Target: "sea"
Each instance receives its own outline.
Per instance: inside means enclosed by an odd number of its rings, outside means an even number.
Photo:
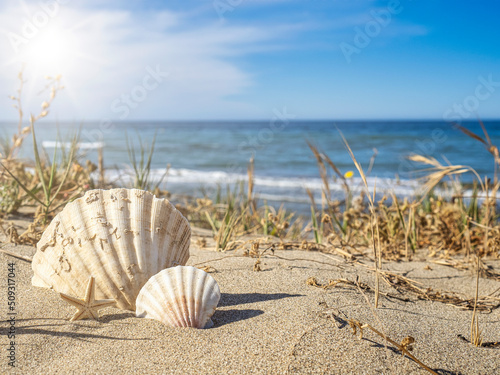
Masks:
[[[420,195],[425,166],[408,160],[408,155],[417,154],[434,158],[444,165],[451,164],[471,167],[481,176],[494,177],[494,160],[485,144],[463,133],[453,124],[441,121],[293,121],[277,117],[270,121],[149,121],[107,123],[91,122],[86,123],[40,122],[35,125],[37,141],[51,156],[57,143],[61,149],[77,131],[80,135],[80,157],[97,163],[97,148],[102,147],[107,178],[120,186],[130,186],[133,174],[128,150],[133,148],[138,162],[142,145],[146,159],[155,139],[150,178],[154,185],[169,170],[159,187],[177,195],[216,197],[218,186],[224,191],[246,183],[249,160],[254,159],[254,192],[259,201],[278,208],[282,203],[288,209],[305,213],[309,211],[310,200],[307,189],[311,191],[319,204],[323,185],[315,158],[309,146],[310,143],[332,160],[342,174],[351,175],[347,180],[354,193],[364,189],[361,179],[343,141],[344,137],[367,175],[370,190],[376,189],[378,196],[393,193],[400,197],[414,198]],[[342,182],[333,171],[328,170],[332,199],[343,199],[344,193]],[[483,121],[492,145],[500,145],[500,121]],[[471,132],[487,140],[479,121],[467,121],[460,124]],[[2,122],[0,126],[0,137],[10,137],[17,129],[17,123]],[[31,136],[24,144],[19,157],[33,159]],[[471,172],[459,176],[463,182],[470,184],[475,179]]]

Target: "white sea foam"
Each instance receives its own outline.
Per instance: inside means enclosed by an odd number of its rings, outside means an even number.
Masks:
[[[324,187],[322,179],[315,177],[273,177],[256,175],[254,179],[254,191],[257,197],[264,200],[279,202],[290,202],[300,204],[307,204],[311,201],[306,193],[306,189],[310,190],[316,198],[320,199]],[[187,169],[170,169],[168,174],[165,178],[162,186],[173,193],[186,193],[199,192],[201,187],[209,191],[215,191],[215,187],[219,186],[223,188],[227,185],[248,181],[248,176],[244,174],[230,173],[223,171],[203,171]],[[423,195],[422,182],[417,180],[381,178],[377,177],[368,177],[367,181],[370,195],[375,189],[378,196],[394,194],[400,198],[415,198]],[[129,186],[133,181],[134,175],[130,167],[119,170],[106,170],[106,177],[110,181]],[[341,180],[329,179],[329,185],[332,199],[344,199],[345,195],[344,186]],[[358,176],[347,180],[351,193],[357,195],[366,190],[362,180]],[[451,187],[435,189],[434,193],[449,199],[454,195],[456,191]],[[164,175],[166,169],[152,169],[149,180],[154,184]],[[467,202],[473,195],[473,190],[466,190],[461,193]],[[477,197],[481,200],[485,198],[479,193]]]
[[[306,188],[317,194],[321,192],[324,186],[321,178],[313,177],[273,177],[256,175],[254,179],[255,192],[263,199],[297,202],[307,202]],[[220,186],[248,181],[248,176],[244,174],[231,173],[223,171],[203,171],[187,169],[170,169],[165,179],[167,189],[190,185],[191,188]],[[377,192],[381,194],[394,192],[397,196],[406,196],[410,197],[418,194],[421,184],[415,180],[401,180],[386,178],[369,177],[367,180],[371,193],[375,187]],[[129,168],[120,170],[107,170],[108,179],[129,183],[133,177],[133,173]],[[330,179],[329,184],[330,190],[333,196],[344,196],[344,185],[340,179]],[[366,189],[361,179],[355,177],[347,180],[351,192],[356,194]],[[165,172],[165,169],[152,169],[150,176],[151,181],[158,181]]]
[[[71,142],[48,141],[43,141],[42,143],[42,147],[47,148],[65,148],[69,149],[73,146]],[[104,142],[79,142],[77,145],[79,149],[97,149],[102,148],[106,145],[105,144]]]

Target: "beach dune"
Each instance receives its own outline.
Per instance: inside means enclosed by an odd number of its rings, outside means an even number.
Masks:
[[[366,267],[347,263],[340,258],[306,251],[276,251],[274,256],[262,258],[259,272],[254,271],[255,259],[241,256],[241,251],[219,253],[197,248],[194,235],[188,265],[210,266],[211,274],[219,284],[222,294],[218,308],[213,317],[214,327],[206,330],[170,328],[157,321],[137,318],[132,313],[111,307],[100,310],[100,321],[86,320],[68,322],[75,310],[51,290],[31,286],[31,264],[4,254],[0,255],[4,268],[2,280],[5,292],[8,263],[15,262],[16,302],[17,311],[15,327],[15,368],[8,366],[6,334],[9,326],[6,293],[1,307],[2,321],[2,341],[1,372],[16,374],[271,374],[420,374],[429,373],[370,330],[364,329],[362,340],[354,333],[347,320],[352,319],[369,324],[398,343],[408,336],[415,338],[413,355],[439,374],[500,374],[500,347],[477,348],[458,336],[470,338],[470,321],[472,312],[442,303],[417,299],[413,294],[399,295],[400,299],[381,296],[379,308],[374,310],[367,301],[373,302],[373,293],[367,291],[363,294],[353,285],[341,284],[326,289],[308,284],[307,280],[313,276],[320,285],[335,279],[357,280],[373,286],[373,274]],[[474,296],[475,279],[471,272],[417,261],[407,263],[384,263],[384,269],[399,273],[436,290],[454,291],[466,296]],[[500,341],[500,308],[479,315],[484,342]],[[480,295],[498,295],[499,281],[480,279]],[[36,250],[32,247],[7,245],[4,249],[31,257]],[[398,296],[397,291],[382,282],[382,292]]]

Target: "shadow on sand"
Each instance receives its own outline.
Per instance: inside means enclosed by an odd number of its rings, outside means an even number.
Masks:
[[[219,303],[219,307],[228,306],[234,306],[244,304],[259,302],[281,299],[286,298],[296,297],[300,297],[304,295],[297,294],[277,293],[273,294],[253,293],[243,293],[237,294],[225,293],[221,293],[221,299]]]

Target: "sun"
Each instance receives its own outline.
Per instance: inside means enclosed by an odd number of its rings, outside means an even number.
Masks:
[[[78,46],[78,41],[73,33],[55,26],[40,31],[36,36],[29,40],[21,51],[20,58],[24,63],[33,67],[38,71],[47,73],[52,72],[64,73],[73,68],[78,63],[78,53],[76,53]]]
[[[62,84],[65,88],[65,96],[75,108],[79,108],[78,94],[76,90],[89,82],[88,77],[97,74],[100,68],[107,63],[101,56],[102,49],[101,35],[95,32],[95,16],[82,12],[78,12],[70,7],[56,7],[52,2],[52,8],[47,8],[48,1],[39,2],[44,6],[33,7],[26,5],[23,0],[18,0],[26,6],[9,8],[7,18],[12,21],[5,30],[0,24],[0,30],[5,32],[9,43],[0,43],[0,51],[5,62],[2,66],[8,69],[11,73],[22,71],[27,83],[25,90],[29,98],[41,94],[49,83],[43,77],[62,77]]]

